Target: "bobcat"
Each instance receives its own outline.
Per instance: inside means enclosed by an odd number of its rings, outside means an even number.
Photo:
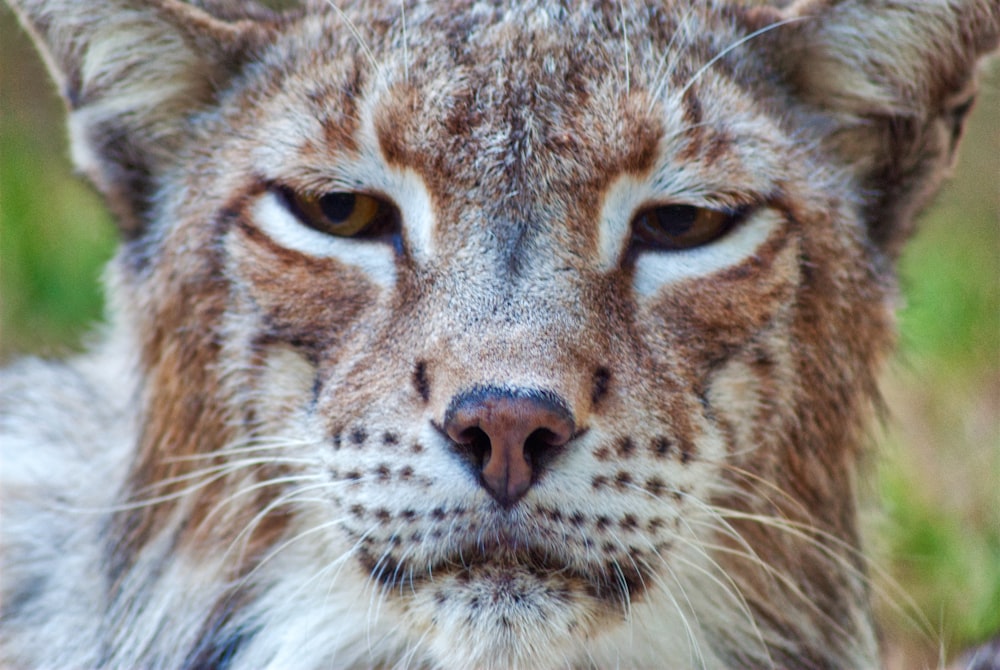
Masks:
[[[877,400],[876,377],[893,341],[894,260],[952,159],[973,94],[976,62],[999,42],[1000,6],[993,0],[821,0],[760,4],[668,0],[567,7],[557,3],[314,2],[280,12],[233,0],[15,0],[15,10],[38,43],[68,105],[74,158],[117,214],[123,242],[109,270],[110,324],[101,345],[66,362],[23,361],[4,371],[0,423],[2,451],[2,665],[14,668],[559,668],[875,668],[880,654],[857,527],[855,491],[866,423]]]

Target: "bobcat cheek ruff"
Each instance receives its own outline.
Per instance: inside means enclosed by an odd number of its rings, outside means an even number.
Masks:
[[[680,1],[566,7],[367,2],[343,9],[318,1],[281,13],[236,1],[16,0],[15,10],[40,47],[68,105],[74,157],[119,218],[124,242],[108,273],[112,312],[107,338],[88,354],[63,362],[26,361],[4,371],[0,415],[3,580],[0,658],[9,667],[420,667],[465,668],[649,667],[876,668],[878,651],[855,509],[855,485],[865,422],[877,397],[875,379],[893,340],[894,259],[953,158],[978,59],[998,43],[1000,11],[992,0],[912,3],[807,0],[771,6]]]

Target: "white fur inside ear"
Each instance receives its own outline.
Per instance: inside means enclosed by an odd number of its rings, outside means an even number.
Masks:
[[[636,261],[634,286],[639,295],[650,296],[664,286],[689,279],[703,277],[728,267],[734,266],[753,256],[759,248],[784,221],[776,210],[763,208],[751,215],[727,235],[707,245],[686,250],[666,251],[647,251],[640,253]]]
[[[288,249],[317,258],[332,258],[359,268],[378,284],[387,287],[392,286],[396,279],[395,253],[391,246],[380,241],[342,238],[322,233],[303,224],[282,204],[274,193],[267,191],[258,200],[252,208],[252,215],[258,228],[276,243]]]

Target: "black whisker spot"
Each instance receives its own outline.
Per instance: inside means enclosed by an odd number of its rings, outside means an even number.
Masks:
[[[672,445],[670,440],[666,437],[660,436],[653,440],[651,447],[655,456],[661,458],[665,457],[670,453]]]
[[[427,365],[425,361],[421,360],[416,363],[412,378],[413,385],[418,394],[425,403],[429,401],[430,397],[430,383],[427,374]]]
[[[593,375],[591,401],[595,405],[606,395],[610,384],[611,374],[607,367],[599,366],[595,371]]]

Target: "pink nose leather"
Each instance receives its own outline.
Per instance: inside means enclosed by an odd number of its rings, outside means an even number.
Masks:
[[[454,443],[466,451],[481,464],[480,478],[483,486],[496,501],[507,508],[523,497],[537,478],[540,465],[547,453],[566,444],[573,435],[574,423],[564,406],[541,393],[521,392],[517,393],[498,389],[489,389],[469,393],[453,402],[445,421],[444,430]]]

